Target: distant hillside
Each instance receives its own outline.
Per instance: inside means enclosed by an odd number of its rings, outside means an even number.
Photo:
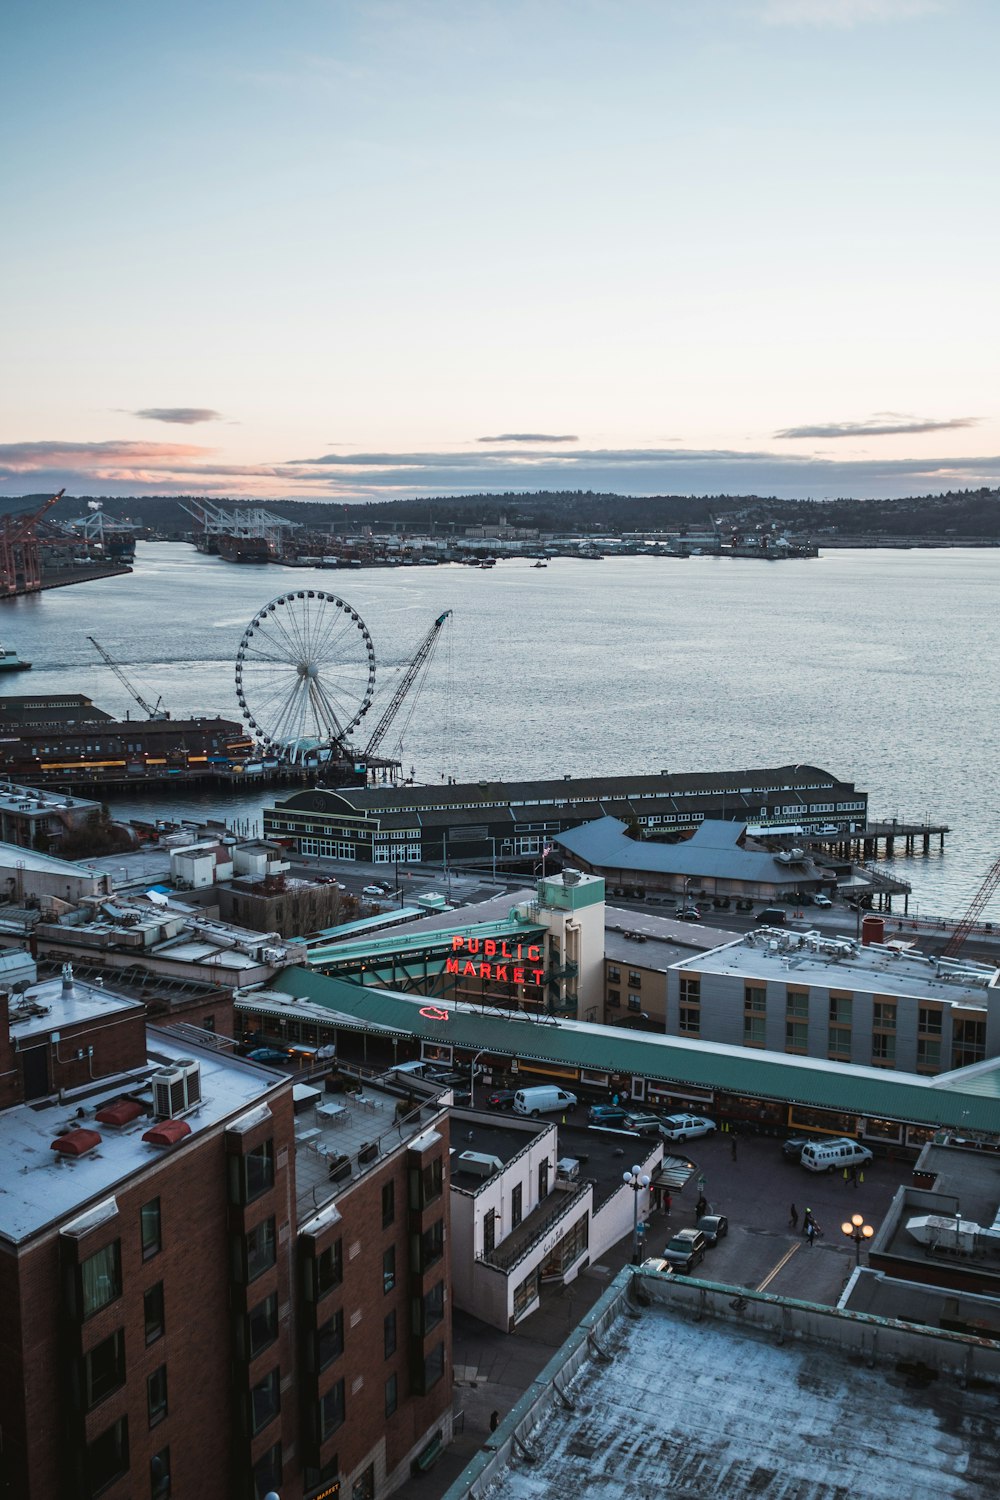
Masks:
[[[736,520],[745,527],[776,521],[797,533],[832,539],[837,536],[938,538],[1000,541],[1000,489],[984,489],[889,500],[838,499],[833,501],[779,500],[769,497],[721,495],[712,497],[672,496],[629,497],[587,491],[487,494],[345,504],[333,501],[212,501],[225,510],[258,503],[311,529],[344,531],[367,525],[378,531],[401,526],[410,531],[460,532],[465,526],[500,523],[536,527],[543,531],[617,534],[637,530],[704,529],[714,519]],[[189,534],[195,527],[178,496],[149,496],[126,498],[64,497],[50,514],[65,519],[85,514],[88,498],[101,498],[107,515],[131,520],[160,535]],[[31,508],[48,497],[26,496],[19,499],[0,499],[0,515]]]

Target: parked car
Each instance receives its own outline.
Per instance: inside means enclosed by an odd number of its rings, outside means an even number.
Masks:
[[[674,1269],[670,1262],[662,1257],[649,1257],[643,1261],[639,1269],[642,1271],[653,1272],[663,1275],[672,1275]]]
[[[833,907],[833,902],[829,897],[822,893],[815,893],[812,898],[813,904],[824,909]]]
[[[790,1162],[800,1163],[802,1152],[805,1146],[811,1143],[813,1138],[805,1137],[793,1137],[784,1141],[781,1148],[783,1159]]]
[[[847,1168],[865,1166],[873,1160],[873,1152],[855,1140],[846,1137],[812,1141],[804,1146],[799,1163],[810,1172],[833,1172]]]
[[[515,1114],[536,1118],[542,1113],[573,1111],[577,1104],[577,1096],[554,1085],[534,1085],[516,1091],[512,1107]]]
[[[707,1242],[703,1233],[697,1228],[686,1228],[677,1232],[663,1251],[663,1257],[677,1273],[690,1275],[703,1258],[707,1247]]]
[[[654,1134],[658,1132],[661,1124],[661,1119],[658,1115],[650,1113],[631,1112],[626,1115],[624,1122],[624,1128],[639,1134]]]
[[[787,914],[784,908],[769,907],[762,910],[755,919],[756,924],[771,926],[785,926]]]
[[[717,1128],[715,1122],[708,1118],[691,1114],[675,1114],[666,1117],[659,1123],[659,1131],[666,1140],[677,1142],[704,1136],[713,1133]]]
[[[708,1247],[712,1248],[723,1238],[728,1234],[728,1220],[725,1215],[715,1214],[709,1214],[701,1217],[698,1221],[696,1227],[704,1236]]]
[[[272,1047],[257,1047],[246,1054],[249,1059],[261,1063],[267,1063],[288,1062],[289,1054],[285,1051]]]
[[[588,1112],[588,1124],[593,1125],[622,1127],[628,1116],[627,1108],[612,1105],[593,1105]]]
[[[676,908],[675,915],[678,919],[692,921],[701,921],[701,914],[699,909],[691,904]]]
[[[486,1104],[490,1109],[512,1109],[516,1091],[508,1089],[499,1089],[491,1092],[487,1097]]]
[[[362,887],[362,894],[371,897],[382,897],[385,893],[381,885],[370,884]]]

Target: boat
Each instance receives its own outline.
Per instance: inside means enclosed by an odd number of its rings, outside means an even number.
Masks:
[[[0,671],[16,671],[30,669],[32,664],[21,659],[15,649],[0,646]]]
[[[547,564],[545,561],[539,560],[533,564],[533,568],[546,568]]]

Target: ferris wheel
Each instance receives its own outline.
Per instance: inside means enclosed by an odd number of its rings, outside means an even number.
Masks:
[[[282,594],[260,609],[245,630],[237,650],[235,676],[237,697],[246,723],[267,752],[296,763],[323,759],[343,748],[345,739],[371,708],[375,677],[375,653],[371,635],[357,611],[338,597],[315,588]]]

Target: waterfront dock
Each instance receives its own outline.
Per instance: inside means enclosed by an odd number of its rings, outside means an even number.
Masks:
[[[949,825],[941,823],[908,822],[894,819],[870,822],[862,829],[847,835],[840,832],[827,836],[809,832],[809,842],[833,856],[851,860],[856,863],[864,863],[881,858],[891,858],[900,853],[907,855],[929,854],[932,840],[936,839],[938,849],[944,850],[944,836],[951,831]]]

